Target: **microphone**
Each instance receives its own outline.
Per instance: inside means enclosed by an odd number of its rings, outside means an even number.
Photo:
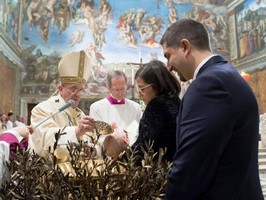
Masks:
[[[70,99],[65,105],[58,109],[59,112],[57,113],[59,113],[68,108],[71,106],[73,106],[75,102],[73,101],[75,100]]]
[[[36,128],[48,120],[55,115],[63,111],[68,108],[73,106],[75,102],[74,100],[70,99],[66,104],[57,110],[49,116],[42,121],[36,125],[31,128],[35,129]]]

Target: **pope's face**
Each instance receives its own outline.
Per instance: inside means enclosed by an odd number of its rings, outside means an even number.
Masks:
[[[58,89],[60,94],[65,101],[66,102],[67,102],[71,99],[74,100],[75,104],[74,102],[73,108],[76,108],[78,105],[80,101],[81,93],[84,89],[84,84],[74,83],[72,84],[63,84],[59,85]]]

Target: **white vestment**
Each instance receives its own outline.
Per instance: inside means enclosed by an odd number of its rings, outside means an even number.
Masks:
[[[35,127],[34,132],[29,138],[29,148],[33,150],[38,154],[42,156],[46,157],[50,146],[52,150],[55,142],[55,133],[61,130],[65,127],[64,131],[66,134],[61,136],[58,142],[58,146],[56,152],[57,158],[62,159],[68,157],[68,151],[66,145],[70,142],[78,143],[78,138],[76,136],[75,129],[78,124],[80,120],[85,114],[78,108],[75,109],[70,107],[55,115],[51,118],[36,128]],[[53,113],[66,104],[63,98],[59,95],[52,97],[47,100],[40,103],[33,108],[31,118],[31,123],[33,127],[34,127],[48,117]],[[80,139],[84,141],[90,141],[90,137],[83,135]]]
[[[5,181],[8,176],[8,168],[7,170],[6,166],[5,162],[9,161],[10,153],[10,144],[8,142],[4,141],[0,141],[0,188],[2,184]],[[13,135],[17,138],[17,142],[21,142],[23,138],[20,135],[17,131],[13,130],[9,130],[4,132],[4,133],[8,132],[8,133]]]
[[[138,127],[141,116],[142,118],[142,113],[141,106],[137,103],[131,100],[127,99],[125,99],[125,104],[112,104],[106,99],[108,98],[104,98],[94,103],[90,106],[90,116],[94,118],[95,120],[99,120],[104,121],[110,124],[115,123],[118,127],[118,131],[125,130],[128,132],[129,141],[129,145],[132,145],[135,141],[138,135]],[[102,142],[103,138],[101,138],[100,142]]]

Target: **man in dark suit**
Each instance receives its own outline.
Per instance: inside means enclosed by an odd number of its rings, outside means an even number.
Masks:
[[[183,81],[193,79],[192,83],[188,88],[182,100],[179,115],[177,118],[177,148],[173,162],[173,166],[168,175],[168,181],[165,199],[176,200],[262,200],[263,198],[258,171],[258,138],[259,118],[257,102],[253,93],[250,87],[235,69],[222,57],[218,55],[213,55],[210,49],[208,34],[204,26],[199,22],[189,19],[185,19],[172,24],[165,33],[160,42],[163,48],[164,55],[168,61],[167,69],[175,71],[179,74]]]

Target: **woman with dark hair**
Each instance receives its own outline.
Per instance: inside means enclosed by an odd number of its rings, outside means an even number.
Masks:
[[[153,60],[146,64],[142,67],[136,72],[135,77],[137,87],[139,94],[140,99],[142,99],[146,106],[142,117],[140,121],[139,130],[139,134],[137,139],[132,148],[138,150],[138,155],[142,155],[140,146],[146,147],[145,143],[154,142],[152,147],[155,152],[159,152],[159,148],[167,149],[164,159],[168,161],[172,161],[174,154],[176,150],[176,118],[178,114],[180,103],[179,95],[180,91],[180,85],[178,81],[175,76],[168,71],[166,67],[161,61],[157,60]]]

